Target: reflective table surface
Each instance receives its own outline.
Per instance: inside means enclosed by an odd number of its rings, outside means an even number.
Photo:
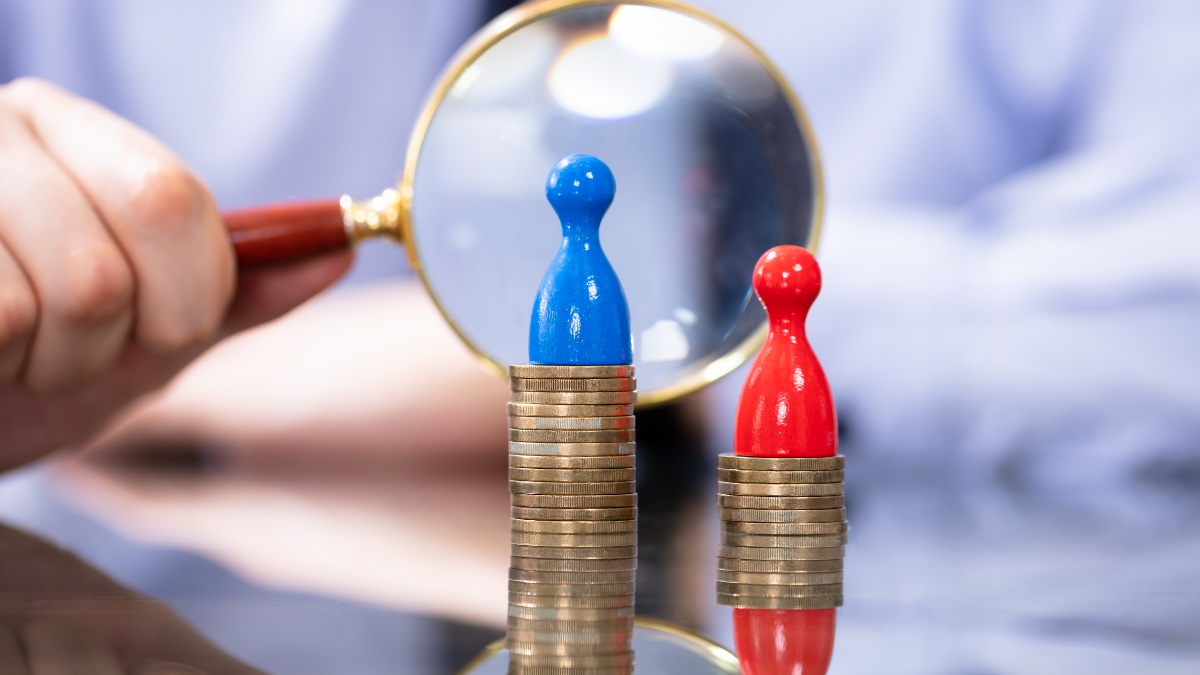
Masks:
[[[0,477],[0,557],[0,625],[14,628],[38,617],[68,617],[77,623],[45,621],[51,645],[86,639],[85,627],[107,643],[115,660],[129,671],[150,652],[209,673],[264,672],[282,675],[399,673],[451,675],[503,634],[508,560],[508,496],[503,455],[460,469],[345,466],[331,447],[330,462],[288,472],[256,473],[228,464],[218,454],[183,443],[163,443],[100,459],[58,459]],[[1200,673],[1200,473],[1183,467],[1146,471],[1109,484],[1040,486],[1008,467],[986,472],[874,472],[847,451],[848,511],[852,528],[846,561],[846,604],[840,611],[831,673],[982,675],[994,673]],[[638,484],[640,504],[637,604],[639,615],[669,621],[731,646],[731,610],[714,603],[716,537],[715,448],[681,422],[679,408],[639,414]]]

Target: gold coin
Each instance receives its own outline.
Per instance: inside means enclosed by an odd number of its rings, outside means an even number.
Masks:
[[[761,597],[812,597],[838,595],[843,594],[843,583],[834,583],[822,585],[781,585],[736,583],[717,581],[717,592],[729,595]]]
[[[634,570],[597,572],[552,572],[532,570],[525,570],[510,568],[509,580],[556,584],[598,584],[627,583],[635,581],[635,574]]]
[[[759,573],[771,574],[840,572],[843,568],[843,559],[817,560],[753,560],[719,557],[717,564],[718,571],[725,571]],[[753,549],[757,550],[770,550],[768,549]]]
[[[620,378],[510,378],[511,391],[548,392],[617,392],[634,391],[636,387],[636,379],[624,377]]]
[[[521,593],[508,592],[508,601],[510,605],[532,608],[583,609],[609,609],[623,607],[632,607],[634,603],[634,594],[617,594],[594,596],[529,595]]]
[[[578,667],[565,668],[567,667],[549,666],[527,665],[510,662],[507,671],[507,675],[633,675],[632,665],[610,668]]]
[[[523,665],[551,665],[555,668],[586,668],[593,672],[595,668],[628,668],[634,665],[634,652],[614,653],[614,655],[574,656],[544,655],[526,655],[509,650],[509,664],[516,663]]]
[[[636,444],[632,442],[626,443],[559,443],[521,442],[509,441],[509,455],[566,456],[579,456],[632,455],[635,451]]]
[[[511,569],[548,572],[609,572],[632,571],[637,569],[637,558],[570,560],[535,558],[512,557],[510,561]]]
[[[633,532],[610,534],[555,534],[514,531],[511,534],[511,543],[519,545],[541,547],[574,548],[620,547],[637,545],[637,533]]]
[[[536,621],[615,621],[621,619],[633,620],[635,615],[633,604],[611,608],[592,608],[536,607],[510,604],[508,611],[509,620],[518,619]]]
[[[637,533],[637,521],[633,520],[616,521],[610,520],[595,521],[591,520],[575,521],[551,520],[531,520],[514,518],[511,522],[512,531],[544,533],[573,534],[601,534],[624,533]]]
[[[745,560],[770,561],[840,560],[845,556],[845,547],[841,545],[820,547],[802,548],[772,548],[723,545],[719,547],[718,553],[721,558]]]
[[[533,619],[509,616],[507,620],[507,629],[537,633],[576,632],[603,632],[618,633],[632,630],[634,625],[634,618],[612,618],[593,620],[574,619],[570,620],[556,619]]]
[[[810,572],[794,573],[760,573],[717,570],[717,581],[747,584],[762,585],[818,585],[841,584],[843,580],[843,575],[842,571],[815,573]]]
[[[786,483],[746,483],[718,481],[718,493],[722,495],[773,496],[799,497],[822,496],[839,496],[844,494],[844,483],[839,482],[833,483],[792,484]]]
[[[717,604],[739,608],[770,609],[826,609],[840,607],[844,603],[842,594],[837,595],[799,598],[739,596],[717,593]]]
[[[755,471],[731,469],[718,469],[718,481],[745,483],[797,484],[826,483],[841,483],[844,479],[844,471],[839,470],[833,471]]]
[[[568,457],[551,455],[547,456],[529,455],[509,455],[509,468],[546,468],[569,469],[606,469],[635,468],[635,457],[631,455],[621,455]]]
[[[509,366],[508,372],[510,377],[523,378],[603,378],[634,377],[634,365],[551,365],[529,364],[517,364]]]
[[[516,403],[526,403],[560,405],[628,405],[636,403],[636,392],[631,391],[621,392],[518,392],[511,393],[511,402]]]
[[[509,416],[509,429],[546,430],[593,430],[616,429],[635,429],[635,417],[631,415],[614,417],[545,417],[523,416]]]
[[[793,523],[755,522],[722,521],[723,532],[736,534],[801,536],[827,535],[842,534],[847,531],[847,524],[844,520],[839,522]]]
[[[577,548],[545,546],[511,545],[511,555],[515,557],[562,560],[604,560],[637,558],[637,546],[629,546],[593,547]]]
[[[527,582],[510,580],[508,586],[509,593],[519,593],[523,595],[583,597],[625,595],[634,594],[634,582],[599,584],[559,584]]]
[[[635,406],[631,404],[611,405],[550,404],[526,404],[509,402],[507,406],[508,414],[512,416],[521,416],[545,418],[550,417],[572,417],[579,418],[618,417],[633,416]]]
[[[767,523],[804,523],[839,522],[845,519],[845,508],[772,510],[762,509],[741,509],[719,508],[718,511],[720,519],[732,521]]]
[[[842,534],[823,535],[819,536],[793,535],[784,536],[776,535],[762,535],[721,532],[720,544],[731,546],[773,548],[807,548],[845,546],[848,535]]]
[[[560,482],[545,482],[510,480],[510,491],[514,494],[571,495],[604,495],[629,494],[634,492],[635,486],[633,481],[593,482],[582,483]]]
[[[578,482],[582,483],[621,482],[635,481],[635,472],[633,468],[611,469],[563,469],[514,467],[509,470],[509,480],[540,482]]]
[[[630,641],[612,634],[592,633],[540,633],[509,629],[506,641],[506,647],[512,653],[537,655],[596,656],[630,651]]]
[[[509,440],[519,442],[550,443],[622,443],[633,442],[636,437],[635,429],[568,430],[541,429],[509,429]]]
[[[637,518],[637,507],[625,508],[568,509],[512,507],[512,518],[529,520],[600,521],[633,520]]]
[[[626,508],[634,508],[637,504],[637,494],[599,495],[552,495],[520,493],[511,495],[512,507],[561,509]]]
[[[828,457],[764,457],[742,456],[731,453],[725,453],[718,456],[718,468],[744,470],[789,471],[827,471],[844,469],[844,457],[839,455]]]
[[[718,498],[718,506],[725,508],[775,510],[812,509],[825,509],[842,508],[844,504],[844,497],[840,495],[823,497],[786,497],[752,496],[721,494]]]

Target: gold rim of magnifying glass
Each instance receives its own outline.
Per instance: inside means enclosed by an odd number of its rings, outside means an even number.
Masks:
[[[711,661],[726,666],[732,673],[741,673],[738,658],[727,648],[693,631],[668,621],[644,617],[635,617],[634,622],[635,627],[652,629],[678,637],[709,656]],[[489,644],[460,670],[456,675],[468,675],[486,661],[505,649],[505,638],[500,638]]]
[[[669,9],[704,20],[720,28],[746,46],[775,80],[798,121],[804,139],[809,149],[814,195],[814,205],[809,238],[804,247],[815,254],[823,221],[824,205],[823,175],[815,136],[809,120],[798,98],[782,74],[757,46],[723,20],[701,9],[673,0],[634,0],[627,2],[608,0],[538,0],[522,4],[500,15],[475,34],[453,57],[425,102],[410,139],[406,155],[405,168],[395,196],[401,239],[406,245],[410,262],[440,312],[455,333],[487,370],[506,378],[508,369],[494,361],[469,338],[443,305],[425,273],[413,234],[411,213],[413,181],[423,142],[435,113],[458,78],[486,52],[507,36],[547,16],[577,8],[606,5],[640,5]],[[639,394],[637,408],[642,409],[666,403],[703,388],[731,372],[752,356],[764,342],[769,328],[765,321],[755,332],[730,351],[669,386]]]

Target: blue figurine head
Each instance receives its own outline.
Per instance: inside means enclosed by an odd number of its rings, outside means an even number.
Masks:
[[[559,251],[542,280],[532,314],[529,341],[529,355],[532,363],[562,365],[618,365],[632,363],[632,345],[628,307],[620,282],[600,246],[598,231],[600,222],[615,196],[615,181],[609,168],[600,160],[589,155],[576,154],[565,157],[555,164],[546,181],[546,195],[560,219],[563,237]]]
[[[608,166],[593,156],[582,154],[574,154],[563,158],[556,163],[549,174],[546,183],[546,196],[563,224],[578,222],[597,226],[613,200],[616,188],[613,176]]]

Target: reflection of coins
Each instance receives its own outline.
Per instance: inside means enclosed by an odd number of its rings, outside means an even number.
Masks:
[[[634,493],[634,481],[597,482],[579,483],[557,482],[543,482],[510,480],[510,491],[515,494],[570,495],[612,495]]]
[[[844,457],[840,456],[826,457],[761,457],[741,456],[728,453],[718,455],[718,468],[727,469],[772,471],[827,471],[844,469]]]
[[[560,405],[628,405],[636,403],[636,392],[631,391],[623,392],[528,392],[516,391],[511,394],[513,403],[526,403]]]
[[[546,365],[521,364],[510,365],[508,370],[510,378],[542,379],[547,378],[621,378],[634,376],[634,366],[630,365]]]
[[[635,425],[635,417],[631,416],[585,417],[552,417],[510,416],[508,426],[512,429],[545,430],[593,430],[616,429],[633,429]]]
[[[590,468],[574,469],[532,468],[512,467],[509,471],[510,480],[538,482],[572,482],[587,483],[628,482],[633,481],[635,477],[633,468],[610,469],[594,469]]]
[[[632,508],[637,506],[637,494],[596,495],[561,495],[527,494],[518,493],[511,496],[513,507],[554,508],[572,509],[577,508],[589,509],[594,508]]]
[[[603,559],[569,560],[534,558],[511,557],[511,568],[515,570],[526,570],[548,572],[606,572],[633,571],[638,567],[636,558]],[[772,570],[746,570],[750,571],[774,571]]]
[[[768,548],[760,547],[721,545],[718,551],[719,557],[732,559],[770,561],[783,560],[787,561],[796,560],[839,560],[844,557],[845,549],[844,545],[804,548]]]
[[[634,665],[634,652],[616,653],[612,655],[596,656],[527,655],[509,650],[509,664],[519,663],[523,665],[551,665],[555,668],[585,668],[591,671],[597,668],[628,668]]]
[[[582,609],[608,609],[622,607],[633,607],[634,600],[633,593],[590,596],[534,595],[512,592],[508,592],[508,601],[510,605],[535,608]]]
[[[843,560],[839,558],[835,559],[803,560],[752,560],[718,557],[717,570],[756,573],[813,573],[838,572],[843,569]],[[808,551],[813,549],[800,549]]]
[[[722,605],[744,608],[773,609],[825,609],[839,607],[844,603],[842,594],[828,596],[808,597],[801,598],[741,596],[717,593],[717,602]]]
[[[768,535],[800,535],[804,536],[841,534],[847,532],[847,523],[843,520],[838,522],[796,523],[754,522],[727,521],[722,523],[723,530],[728,533]]]
[[[719,517],[724,520],[765,523],[803,523],[836,522],[845,520],[845,510],[841,508],[834,509],[802,510],[795,509],[783,510],[719,508]]]
[[[806,573],[760,573],[717,570],[717,581],[743,584],[762,585],[817,585],[840,584],[843,580],[842,572]]]
[[[633,619],[635,614],[634,608],[632,604],[611,608],[602,608],[540,607],[516,605],[510,605],[508,610],[509,620],[517,619],[547,621],[614,621],[618,619]]]
[[[787,536],[743,534],[727,532],[722,532],[720,542],[723,545],[743,547],[783,548],[836,547],[845,545],[848,537],[844,534],[816,536]]]
[[[718,493],[726,495],[775,496],[835,496],[844,494],[844,484],[840,482],[830,483],[802,484],[788,484],[746,483],[718,481]]]
[[[580,457],[551,455],[547,456],[533,455],[521,455],[509,454],[509,468],[548,468],[571,469],[605,469],[634,468],[636,459],[631,455],[597,456],[584,456]]]
[[[513,507],[511,512],[512,518],[532,520],[591,520],[604,521],[637,519],[637,507],[625,508],[565,509]]]
[[[544,443],[623,443],[635,441],[635,429],[566,430],[543,429],[509,429],[509,441]]]
[[[579,597],[610,596],[634,594],[634,582],[599,584],[563,584],[541,583],[510,580],[508,586],[509,592],[525,595],[546,596]]]
[[[839,583],[806,586],[794,585],[749,584],[717,581],[717,592],[728,595],[762,597],[790,597],[794,598],[839,595],[843,594],[843,585]]]
[[[637,532],[610,534],[555,534],[513,531],[510,536],[513,544],[538,547],[554,547],[577,548],[616,547],[634,546],[637,542]]]
[[[574,534],[595,534],[636,533],[637,527],[637,522],[632,520],[616,521],[591,521],[529,520],[513,518],[512,523],[512,531],[543,533]]]
[[[635,451],[635,443],[561,443],[523,442],[509,441],[509,453],[516,455],[528,455],[589,456],[618,455],[632,455]]]
[[[732,469],[718,469],[718,481],[741,483],[801,484],[822,483],[837,483],[844,480],[844,471],[839,470],[831,471],[756,471]]]
[[[718,505],[723,508],[740,509],[759,509],[763,510],[784,509],[827,509],[840,508],[844,506],[844,496],[808,497],[780,497],[719,494],[718,499]]]
[[[507,407],[509,416],[550,417],[615,417],[632,416],[634,412],[634,405],[630,404],[610,405],[549,404],[526,404],[509,402]]]
[[[635,574],[634,570],[599,572],[551,572],[531,570],[524,570],[512,568],[509,574],[509,580],[556,584],[598,584],[629,583],[635,581]],[[744,581],[740,579],[726,579],[730,581]],[[746,581],[750,583],[763,583],[758,581]]]
[[[528,391],[533,392],[621,392],[634,391],[636,387],[636,378],[510,378],[512,392]]]

